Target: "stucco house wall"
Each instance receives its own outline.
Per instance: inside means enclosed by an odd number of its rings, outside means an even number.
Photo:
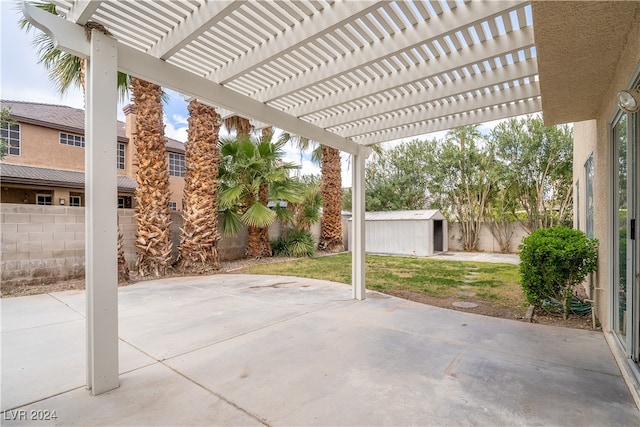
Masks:
[[[9,154],[2,160],[2,164],[8,164],[67,171],[84,172],[85,148],[60,143],[60,132],[83,136],[84,120],[83,111],[69,107],[26,102],[2,100],[2,108],[9,107],[14,115],[13,120],[20,125],[20,155]],[[37,190],[52,195],[53,204],[58,206],[61,198],[68,204],[70,193],[80,193],[84,205],[83,190],[66,188],[61,182],[56,186],[46,183],[31,181],[27,184],[7,183],[3,179],[1,196],[3,203],[35,203]],[[132,138],[135,132],[135,113],[132,105],[123,107],[125,114],[125,122],[118,122],[118,143],[124,144],[125,152],[125,169],[117,169],[117,176],[124,176],[135,180],[135,172],[137,168],[134,162],[135,148]],[[177,211],[181,211],[184,186],[184,177],[170,176],[169,180],[170,200],[176,203]],[[178,141],[167,139],[167,151],[184,155],[184,145]],[[128,189],[129,193],[120,191],[119,195],[133,196],[133,189]]]
[[[612,309],[611,293],[612,261],[612,246],[613,236],[611,230],[613,194],[610,175],[613,168],[613,156],[611,140],[611,126],[610,121],[617,110],[616,95],[621,89],[626,88],[640,66],[640,21],[636,21],[628,35],[626,47],[620,52],[619,61],[616,65],[615,77],[606,88],[600,88],[603,93],[596,119],[574,124],[574,181],[584,182],[584,164],[589,154],[593,150],[594,162],[594,237],[599,240],[598,270],[594,277],[596,313],[605,330],[613,329],[610,313]],[[579,209],[583,214],[586,195],[584,185],[580,184]],[[585,231],[584,221],[581,221],[580,228]]]

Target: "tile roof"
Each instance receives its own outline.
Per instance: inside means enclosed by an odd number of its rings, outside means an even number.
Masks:
[[[20,101],[0,100],[2,108],[11,108],[11,117],[16,120],[61,130],[72,131],[77,133],[84,134],[84,110],[67,106],[30,102]],[[184,143],[167,137],[167,148],[173,151],[177,151],[184,152]],[[117,135],[119,140],[128,140],[125,130],[125,122],[118,121]]]
[[[0,178],[3,183],[32,184],[47,186],[55,186],[73,188],[84,188],[85,184],[85,174],[82,172],[18,165],[0,163]],[[135,180],[131,178],[123,176],[118,176],[117,181],[119,191],[133,192],[137,184]]]

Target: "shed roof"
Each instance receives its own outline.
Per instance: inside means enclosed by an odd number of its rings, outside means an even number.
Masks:
[[[403,221],[412,220],[441,220],[445,219],[444,215],[438,210],[406,210],[402,211],[389,211],[367,212],[365,214],[365,221],[382,221],[405,220]]]

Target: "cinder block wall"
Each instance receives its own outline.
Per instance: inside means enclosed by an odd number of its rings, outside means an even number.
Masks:
[[[243,258],[245,253],[247,238],[247,230],[245,226],[236,236],[222,236],[218,244],[218,250],[220,261],[228,261]],[[172,256],[175,261],[179,253],[179,248],[183,224],[183,219],[181,213],[173,211],[171,215],[172,224],[170,225],[172,245],[173,243]],[[276,238],[279,234],[274,237],[271,233],[271,227],[269,230],[271,239]],[[132,233],[135,235],[135,217],[133,217],[134,228]],[[219,215],[218,220],[219,225],[222,221],[222,215]],[[132,259],[135,264],[135,245],[133,251],[134,256]],[[134,244],[135,236],[131,244]],[[130,265],[133,265],[130,260]]]
[[[489,224],[484,223],[481,224],[479,240],[478,251],[483,252],[487,252],[500,253],[500,245],[496,238],[493,235]],[[449,235],[449,251],[463,251],[462,247],[460,225],[459,223],[449,223],[448,233]],[[522,241],[529,233],[518,223],[513,223],[513,236],[510,243],[509,253],[518,253],[518,247]]]
[[[1,279],[3,284],[13,284],[17,285],[37,283],[46,284],[61,280],[81,277],[84,273],[84,208],[59,206],[45,206],[14,204],[0,204],[0,210],[2,231],[1,236]]]
[[[85,212],[83,207],[47,206],[1,203],[0,207],[1,219],[1,238],[0,279],[4,285],[48,284],[58,281],[84,277],[84,252]],[[135,240],[137,227],[133,209],[118,209],[118,224],[120,232],[123,236],[123,244],[125,255],[131,269],[135,268],[136,254]],[[247,231],[245,227],[236,237],[223,236],[218,248],[221,261],[227,261],[242,258],[246,249]],[[177,259],[183,221],[179,212],[172,212],[171,238],[173,243],[173,260]],[[275,227],[269,236],[273,239],[279,237],[279,227]]]

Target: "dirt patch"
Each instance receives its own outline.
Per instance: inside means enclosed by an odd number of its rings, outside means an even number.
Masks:
[[[384,293],[412,301],[453,310],[519,321],[524,321],[526,311],[526,307],[518,308],[510,307],[506,307],[491,303],[472,296],[466,296],[463,298],[439,298],[428,296],[418,292],[399,290],[394,291],[384,291]],[[565,321],[561,315],[547,314],[534,314],[532,323],[581,329],[592,329],[592,320],[591,316],[582,316],[572,315]],[[461,301],[476,303],[479,306],[472,308],[463,308],[455,307],[452,303]]]
[[[518,308],[502,306],[485,301],[473,296],[466,295],[455,298],[435,298],[418,292],[397,290],[383,292],[390,295],[420,303],[465,312],[519,321],[524,321],[526,311],[526,307]],[[4,298],[39,294],[70,290],[85,290],[85,279],[73,279],[50,284],[13,286],[9,287],[3,285],[0,289],[0,296]],[[592,329],[592,316],[582,316],[572,315],[565,321],[561,315],[542,313],[534,313],[532,321],[540,324],[581,329]],[[249,259],[221,262],[221,269],[218,273],[233,273],[246,267],[255,265],[290,261],[292,258],[272,257],[274,258]],[[452,305],[455,301],[473,302],[479,306],[472,308],[459,308]],[[143,279],[133,280],[129,283],[119,285],[124,286],[141,281],[156,279],[152,277]],[[164,277],[182,277],[182,274],[174,273]]]

